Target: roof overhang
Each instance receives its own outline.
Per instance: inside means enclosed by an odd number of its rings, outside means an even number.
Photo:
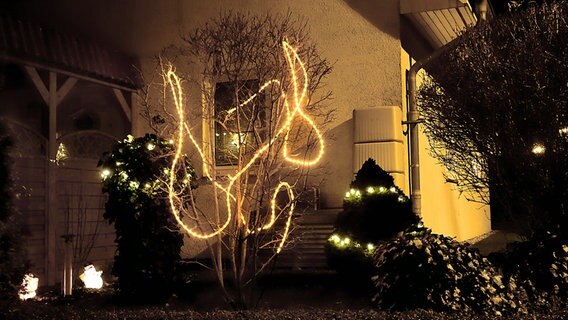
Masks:
[[[467,28],[476,24],[477,19],[468,1],[464,0],[400,0],[400,13],[407,18],[432,47],[434,49],[441,47],[459,36]]]
[[[0,62],[7,62],[26,65],[67,75],[124,90],[133,91],[140,87],[140,80],[134,67],[137,63],[137,60],[84,39],[59,32],[53,29],[44,28],[29,19],[21,19],[7,15],[0,14]]]

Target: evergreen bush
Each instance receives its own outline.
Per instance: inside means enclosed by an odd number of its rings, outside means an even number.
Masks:
[[[373,278],[377,290],[373,300],[379,308],[399,310],[418,309],[428,309],[438,311],[474,312],[492,315],[503,315],[527,311],[524,307],[526,303],[525,296],[518,288],[514,276],[505,281],[502,276],[486,258],[481,257],[478,251],[445,236],[434,234],[427,228],[417,228],[409,230],[395,239],[385,243],[378,248],[374,257],[378,275]]]
[[[175,286],[177,270],[180,260],[180,251],[183,244],[183,237],[169,207],[164,181],[172,163],[174,154],[173,144],[152,134],[147,134],[143,137],[135,139],[131,136],[116,145],[110,153],[105,154],[99,164],[102,168],[103,191],[109,195],[105,208],[104,218],[114,224],[116,232],[117,253],[115,257],[112,274],[118,277],[118,295],[121,300],[127,302],[147,303],[160,302],[170,297]],[[191,173],[189,177],[178,177],[182,184],[190,183],[195,175],[188,160],[181,161]]]
[[[382,241],[390,239],[400,232],[419,222],[412,210],[411,203],[401,190],[395,186],[393,177],[385,171],[372,159],[368,159],[357,173],[355,179],[350,185],[351,190],[347,193],[343,203],[343,211],[339,213],[335,225],[335,229],[326,246],[326,251],[329,265],[340,273],[350,278],[356,277],[369,283],[373,268],[372,256],[376,246]]]
[[[10,163],[8,155],[9,148],[11,147],[11,141],[5,133],[3,128],[0,127],[0,299],[15,299],[24,274],[28,266],[22,247],[22,238],[26,232],[21,222],[21,215],[14,208],[12,202],[12,182],[10,172]]]
[[[568,243],[560,237],[551,233],[546,233],[524,242],[516,242],[508,245],[506,252],[502,253],[498,253],[490,255],[490,259],[498,266],[499,266],[506,277],[514,277],[518,278],[519,285],[527,292],[532,308],[546,311],[555,306],[557,302],[565,301],[568,296]]]

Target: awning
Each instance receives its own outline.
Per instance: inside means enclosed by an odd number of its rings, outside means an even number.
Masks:
[[[400,0],[400,13],[408,19],[434,49],[439,48],[454,39],[459,35],[468,27],[475,25],[477,20],[469,3],[467,0]]]
[[[5,15],[0,15],[0,60],[23,64],[63,73],[85,79],[91,79],[100,83],[131,90],[139,87],[139,78],[134,67],[136,60],[83,39],[66,34],[60,33],[52,29],[44,28],[29,20],[20,19]]]

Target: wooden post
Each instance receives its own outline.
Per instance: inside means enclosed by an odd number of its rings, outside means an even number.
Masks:
[[[58,148],[57,137],[57,106],[76,84],[79,79],[72,77],[68,78],[58,91],[57,85],[57,73],[53,71],[49,71],[49,81],[48,86],[45,85],[36,69],[31,66],[25,66],[24,69],[41,96],[48,108],[49,116],[48,150],[47,183],[47,190],[44,231],[45,231],[45,259],[44,266],[46,281],[47,285],[53,285],[56,281],[56,243],[57,213],[56,174],[57,168],[56,157]],[[64,271],[69,273],[69,270]]]
[[[48,200],[46,222],[46,234],[47,242],[46,251],[47,261],[46,272],[48,285],[55,284],[56,278],[56,229],[57,225],[56,182],[56,172],[57,166],[55,161],[57,153],[57,118],[56,114],[58,101],[57,94],[57,74],[54,72],[49,72],[49,95],[48,99],[49,117],[48,152]]]

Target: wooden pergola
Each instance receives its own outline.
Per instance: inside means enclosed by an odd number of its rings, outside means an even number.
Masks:
[[[112,90],[124,114],[132,126],[134,114],[133,102],[131,96],[124,93],[134,93],[139,86],[134,66],[135,60],[82,39],[44,28],[32,22],[8,16],[0,15],[0,61],[21,65],[49,110],[48,156],[49,162],[47,170],[47,197],[45,212],[45,260],[46,284],[51,285],[56,283],[56,219],[54,218],[56,210],[56,157],[58,149],[57,134],[57,112],[58,106],[79,81],[87,81],[107,87]],[[47,83],[39,74],[48,74]],[[59,84],[58,79],[65,79]]]

